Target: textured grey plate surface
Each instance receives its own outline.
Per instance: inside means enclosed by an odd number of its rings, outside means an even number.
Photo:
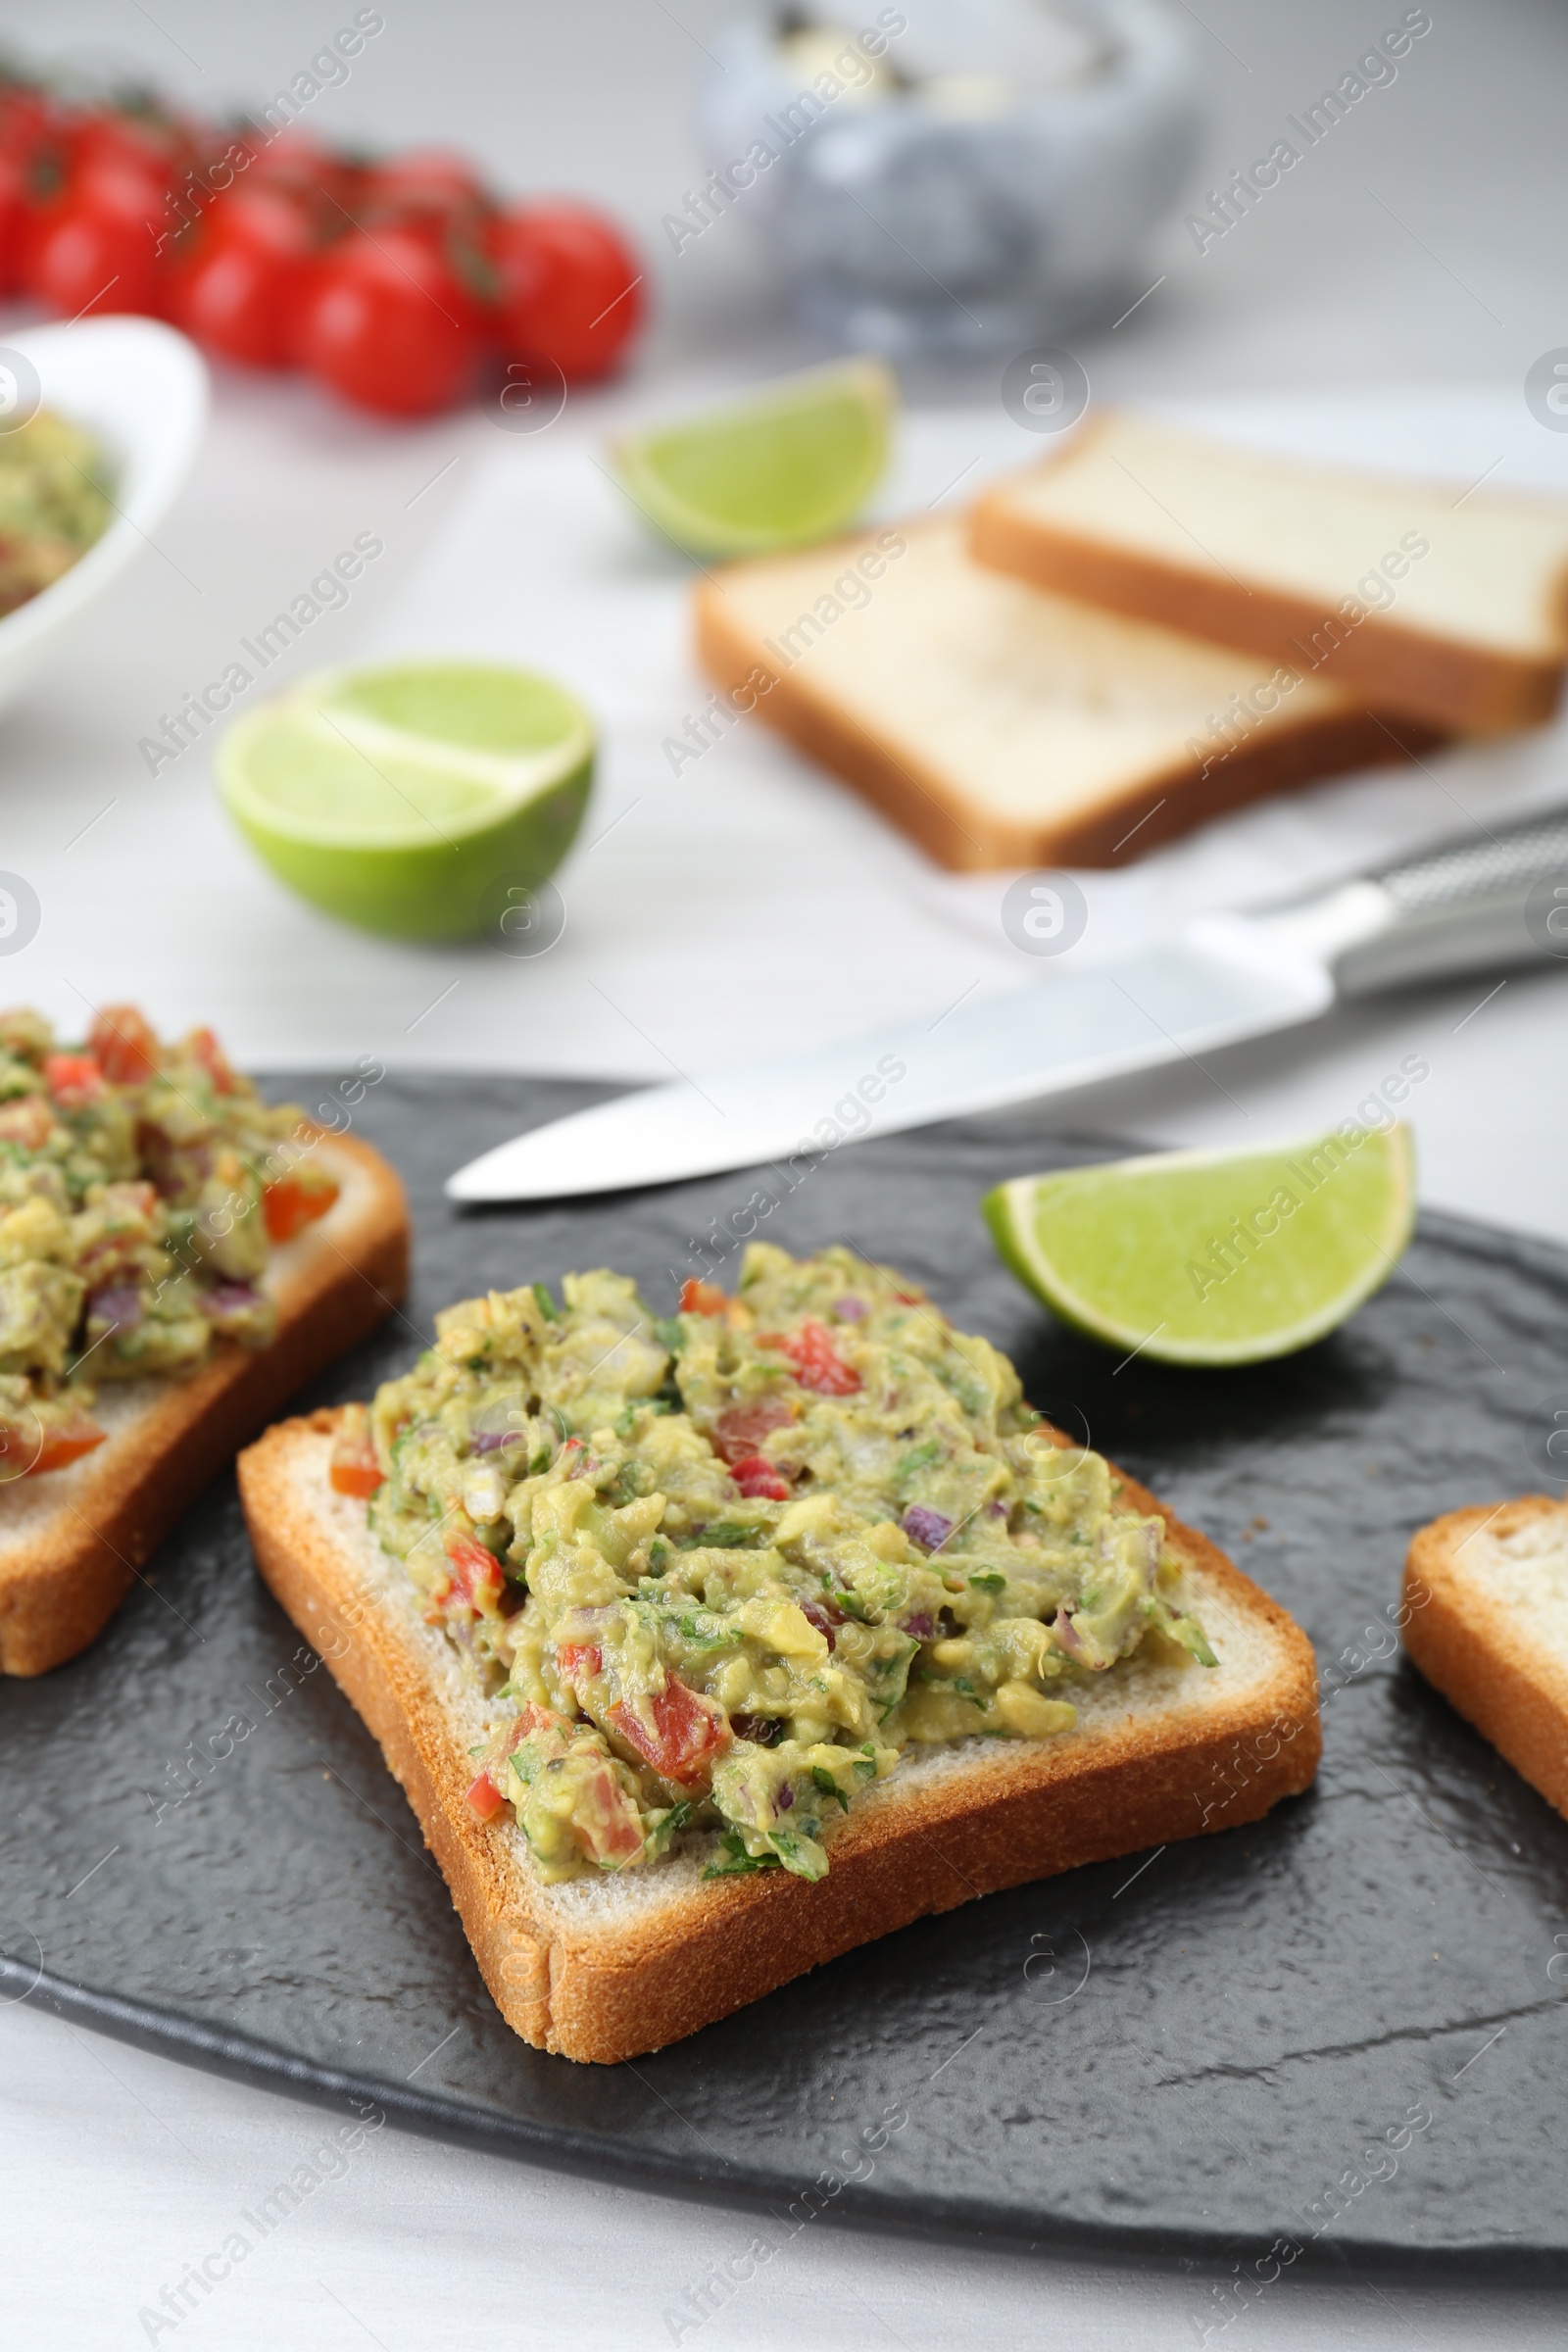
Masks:
[[[1104,1154],[996,1119],[858,1146],[787,1192],[779,1177],[722,1177],[635,1199],[458,1216],[439,1198],[442,1175],[512,1130],[594,1098],[594,1090],[517,1080],[389,1078],[355,1114],[409,1177],[419,1230],[415,1297],[306,1402],[363,1394],[411,1356],[436,1306],[480,1289],[607,1262],[636,1275],[659,1305],[759,1190],[782,1197],[758,1229],[797,1250],[844,1239],[923,1280],[955,1318],[1011,1352],[1036,1402],[1127,1465],[1301,1618],[1326,1670],[1326,1758],[1316,1790],[1256,1825],[982,1900],[866,1946],[661,2055],[609,2070],[532,2052],[499,2021],[410,1811],[362,1725],[254,1576],[231,1476],[210,1490],[95,1649],[39,1682],[0,1686],[0,1998],[26,1998],[180,2056],[337,2104],[368,2094],[410,2127],[627,2183],[868,2225],[1217,2264],[1259,2285],[1295,2264],[1567,2277],[1568,1827],[1400,1661],[1390,1619],[1410,1530],[1439,1510],[1542,1486],[1553,1405],[1568,1407],[1568,1257],[1481,1228],[1429,1219],[1399,1276],[1337,1338],[1279,1366],[1209,1376],[1114,1361],[1049,1323],[997,1265],[974,1211],[978,1193],[1006,1173]]]

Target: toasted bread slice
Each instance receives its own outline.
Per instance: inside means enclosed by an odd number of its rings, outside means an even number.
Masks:
[[[263,1285],[279,1304],[278,1333],[265,1348],[253,1351],[223,1341],[189,1378],[155,1376],[101,1387],[94,1416],[108,1433],[105,1443],[70,1467],[0,1486],[0,1673],[34,1676],[75,1655],[100,1633],[153,1549],[217,1469],[308,1380],[377,1324],[403,1295],[407,1279],[410,1220],[401,1181],[373,1150],[353,1138],[322,1138],[316,1147],[316,1161],[338,1180],[340,1197],[323,1218],[271,1254]]]
[[[1568,1817],[1568,1502],[1532,1494],[1503,1504],[1479,1506],[1445,1515],[1419,1531],[1410,1545],[1404,1581],[1405,1647],[1422,1673],[1558,1811]]]
[[[1539,724],[1554,710],[1568,655],[1568,504],[1472,488],[1330,471],[1207,441],[1128,412],[1110,412],[1080,432],[1045,464],[993,489],[974,509],[972,550],[980,561],[1050,590],[1083,598],[1120,613],[1197,631],[1352,693],[1361,701],[1438,728],[1486,733]]]
[[[696,586],[696,649],[707,670],[731,696],[862,793],[945,865],[963,870],[1062,862],[1094,866],[1128,860],[1234,806],[1298,782],[1428,748],[1434,733],[1387,723],[1319,681],[1295,679],[1285,690],[1256,657],[1162,626],[1121,618],[1092,604],[1027,587],[970,560],[962,518],[943,516],[827,547],[732,565]]]
[[[710,1838],[620,1874],[544,1885],[510,1816],[483,1827],[464,1802],[491,1710],[445,1634],[424,1622],[414,1583],[368,1531],[365,1503],[334,1494],[327,1480],[335,1413],[321,1412],[274,1427],[239,1458],[241,1494],[262,1574],[374,1733],[444,1872],[488,1987],[506,2019],[529,2042],[576,2059],[612,2062],[672,2042],[847,1949],[974,1896],[1095,1860],[1250,1821],[1311,1781],[1320,1750],[1314,1656],[1301,1630],[1201,1537],[1167,1519],[1168,1535],[1189,1565],[1178,1606],[1199,1608],[1220,1664],[1215,1670],[1140,1655],[1080,1695],[1077,1728],[1045,1741],[967,1740],[907,1752],[891,1778],[864,1791],[831,1837],[829,1875],[812,1885],[779,1871],[705,1882]],[[1159,1507],[1129,1480],[1125,1505],[1143,1513]]]

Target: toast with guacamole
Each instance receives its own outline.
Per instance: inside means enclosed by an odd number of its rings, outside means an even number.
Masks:
[[[103,1007],[82,1042],[62,1044],[47,1021],[27,1009],[0,1013],[0,1673],[33,1676],[74,1656],[100,1632],[162,1536],[216,1469],[306,1381],[385,1315],[406,1284],[408,1217],[400,1181],[368,1146],[304,1117],[295,1105],[268,1105],[206,1027],[167,1044],[133,1006]],[[337,1090],[362,1100],[368,1080],[363,1070]],[[321,1108],[347,1126],[353,1114],[339,1102]]]
[[[1014,1368],[984,1339],[960,1334],[919,1288],[841,1248],[803,1260],[752,1244],[734,1295],[689,1281],[674,1315],[659,1317],[625,1277],[602,1270],[466,1300],[438,1315],[434,1346],[369,1403],[284,1422],[240,1457],[241,1494],[263,1576],[362,1713],[422,1822],[498,2006],[524,2039],[579,2060],[614,2061],[675,2040],[853,1945],[994,1888],[1252,1819],[1311,1781],[1320,1747],[1312,1649],[1287,1614],[1098,1453],[1071,1445],[1024,1402]]]
[[[1568,1812],[1568,1500],[1538,1494],[1447,1513],[1419,1531],[1409,1546],[1403,1592],[1404,1645],[1422,1674],[1561,1815]]]

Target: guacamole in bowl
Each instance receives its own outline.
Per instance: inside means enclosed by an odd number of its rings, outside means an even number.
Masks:
[[[102,537],[113,516],[111,466],[107,454],[90,433],[48,410],[40,410],[25,423],[0,436],[0,618],[13,612],[58,580]]]

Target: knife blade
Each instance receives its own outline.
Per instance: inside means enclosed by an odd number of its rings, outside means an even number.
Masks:
[[[1258,913],[1200,916],[1168,943],[1110,967],[1046,976],[1022,987],[770,1062],[736,1065],[641,1089],[537,1128],[485,1152],[447,1179],[447,1195],[460,1202],[540,1200],[630,1189],[825,1152],[851,1141],[1022,1102],[1310,1022],[1341,999],[1421,979],[1568,953],[1568,809],[1444,845],[1399,864]]]

